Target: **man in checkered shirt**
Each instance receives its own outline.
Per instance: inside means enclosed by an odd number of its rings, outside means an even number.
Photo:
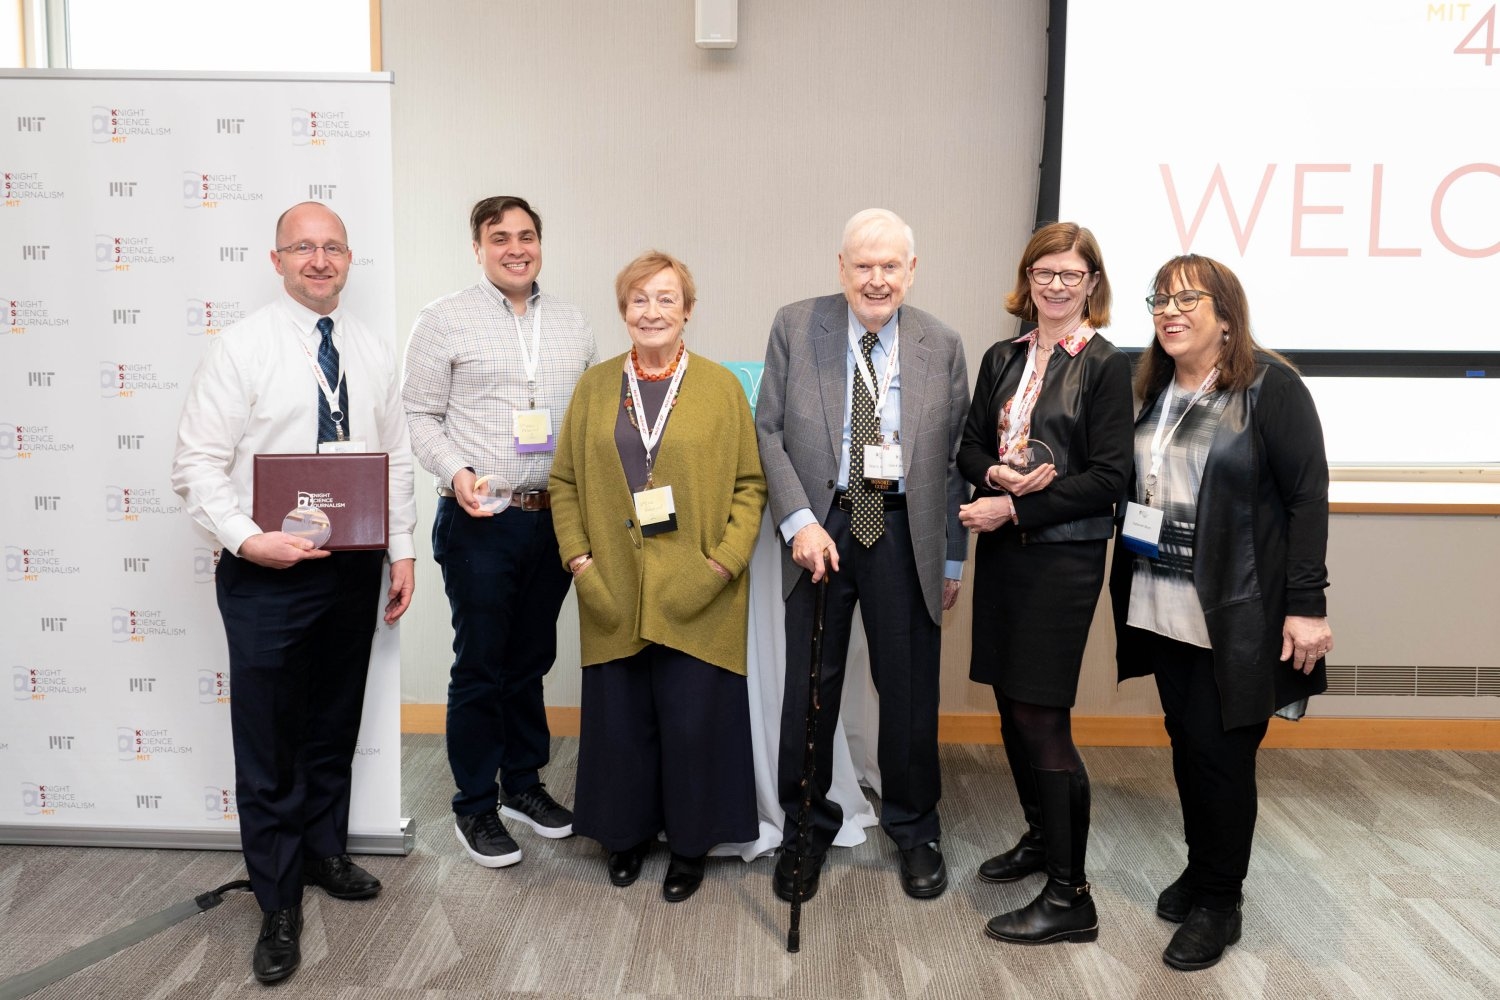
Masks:
[[[470,216],[472,245],[483,275],[476,284],[426,305],[415,321],[406,354],[403,395],[415,457],[434,477],[439,497],[432,538],[433,556],[442,569],[455,632],[446,721],[448,757],[457,788],[453,801],[456,837],[474,862],[492,868],[514,865],[523,855],[496,812],[528,825],[543,837],[562,838],[572,834],[572,813],[549,796],[538,773],[548,760],[550,735],[543,698],[543,678],[556,658],[556,620],[572,578],[559,562],[547,486],[558,428],[579,376],[599,359],[592,331],[579,308],[541,292],[536,280],[542,264],[541,220],[524,199],[499,195],[478,201]],[[501,483],[514,489],[510,506],[494,512],[489,494]]]

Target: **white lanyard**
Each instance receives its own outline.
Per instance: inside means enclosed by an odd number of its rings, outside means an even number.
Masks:
[[[334,422],[338,440],[343,441],[343,413],[339,404],[336,388],[341,387],[344,379],[344,371],[342,365],[342,354],[340,358],[337,382],[331,387],[319,362],[299,336],[298,343],[305,355],[329,407],[331,417]]]
[[[532,328],[532,338],[530,351],[528,351],[521,325],[521,318],[512,312],[511,315],[515,325],[516,334],[528,385],[530,408],[535,409],[535,398],[536,375],[539,362],[539,325],[540,301],[539,297],[531,306]]]
[[[1147,478],[1147,501],[1148,505],[1162,466],[1166,450],[1186,416],[1203,397],[1212,390],[1217,381],[1219,371],[1216,366],[1208,374],[1193,395],[1169,431],[1166,430],[1166,419],[1171,406],[1172,390],[1170,384],[1164,395],[1161,410],[1150,451],[1151,462]]]
[[[688,367],[689,355],[684,349],[679,363],[670,383],[655,420],[649,431],[646,426],[645,411],[634,364],[627,361],[626,372],[633,405],[637,415],[636,426],[645,449],[649,481],[652,462],[652,452],[661,438],[669,413],[673,407],[682,379]]]
[[[878,427],[883,408],[888,398],[889,392],[898,368],[899,336],[899,325],[896,329],[883,376],[878,389],[872,377],[869,365],[865,364],[862,350],[852,327],[848,332],[849,345],[854,357],[854,367],[866,386],[874,403],[874,417]]]

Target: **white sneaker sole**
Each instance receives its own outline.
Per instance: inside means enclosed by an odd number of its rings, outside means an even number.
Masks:
[[[519,847],[516,851],[502,855],[485,855],[474,850],[469,844],[456,822],[454,827],[457,840],[471,859],[480,865],[489,868],[498,868],[510,866],[519,863],[522,859],[522,853]]]
[[[552,839],[564,839],[574,835],[571,823],[561,827],[545,827],[524,813],[503,805],[500,809],[500,815],[526,824],[542,837]]]

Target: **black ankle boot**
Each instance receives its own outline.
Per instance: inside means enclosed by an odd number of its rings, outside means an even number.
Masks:
[[[1044,870],[1046,854],[1042,828],[1042,820],[1035,775],[1027,757],[1021,740],[1012,733],[1007,734],[1002,727],[1002,743],[1026,823],[1028,828],[1014,847],[983,862],[978,871],[979,879],[993,883],[1010,882]]]
[[[1173,936],[1163,955],[1165,964],[1181,970],[1190,971],[1208,968],[1218,963],[1227,947],[1240,939],[1242,928],[1241,906],[1237,905],[1232,910],[1215,910],[1195,906]]]
[[[1084,871],[1089,823],[1090,791],[1086,772],[1081,765],[1077,772],[1034,770],[1042,816],[1042,830],[1046,846],[1047,884],[1029,905],[994,918],[987,923],[986,932],[992,938],[1014,943],[1037,944],[1063,940],[1094,941],[1098,934],[1097,912]]]

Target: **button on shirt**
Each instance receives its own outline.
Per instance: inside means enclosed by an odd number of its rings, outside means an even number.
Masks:
[[[837,484],[840,491],[848,488],[852,431],[852,394],[856,379],[863,379],[854,369],[858,359],[854,348],[845,351],[846,369],[846,383],[850,389],[845,394]],[[899,310],[878,332],[878,343],[871,352],[877,396],[892,349],[896,346],[899,321]],[[881,432],[886,440],[891,440],[901,427],[901,375],[898,361],[897,369],[893,376],[885,404],[879,415]],[[810,509],[804,508],[788,515],[778,528],[788,545],[798,530],[816,521]],[[855,344],[865,334],[865,327],[850,308],[848,312],[849,332]],[[945,579],[961,579],[962,562],[945,561]],[[897,482],[896,493],[905,493],[905,483],[904,479]]]
[[[517,453],[514,444],[514,412],[527,409],[531,399],[516,323],[530,351],[534,311],[540,309],[540,332],[535,391],[536,408],[549,408],[553,435],[557,434],[577,380],[599,357],[589,325],[578,307],[540,292],[535,283],[525,314],[517,318],[507,297],[487,280],[435,301],[418,313],[407,348],[403,392],[414,453],[439,486],[449,486],[456,472],[472,466],[479,475],[501,475],[517,490],[546,490],[554,452]]]
[[[277,300],[222,331],[209,347],[190,383],[179,426],[170,483],[194,520],[236,556],[244,540],[263,531],[253,520],[253,455],[279,453],[302,454],[316,451],[319,385],[312,368],[321,337],[316,326],[319,316],[284,293]],[[393,561],[416,556],[413,535],[416,519],[411,454],[393,346],[379,339],[355,317],[340,308],[331,314],[335,324],[333,337],[347,382],[351,438],[364,441],[367,451],[388,453],[388,554]]]

